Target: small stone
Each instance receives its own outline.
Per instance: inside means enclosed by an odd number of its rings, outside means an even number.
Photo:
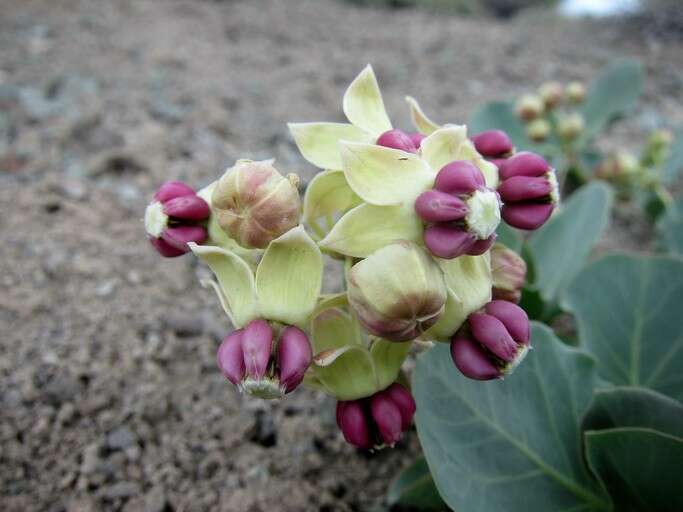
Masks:
[[[112,450],[124,450],[134,445],[137,441],[134,433],[126,426],[122,426],[110,432],[107,436],[107,447]]]
[[[140,492],[140,485],[134,482],[127,482],[123,481],[103,488],[99,494],[103,498],[109,501],[124,498],[129,498],[138,495]]]
[[[56,419],[58,424],[62,425],[66,425],[72,422],[78,412],[74,404],[70,402],[63,405],[60,409],[57,415]]]
[[[174,313],[165,316],[162,320],[165,327],[175,332],[178,337],[191,337],[201,335],[204,331],[204,323],[200,315],[196,314],[192,314],[186,315],[178,313]]]
[[[167,503],[167,498],[164,490],[162,486],[158,485],[149,490],[145,496],[145,512],[162,512],[166,509]]]
[[[86,475],[90,475],[95,473],[101,462],[100,455],[100,448],[98,444],[94,443],[88,445],[83,452],[81,465],[80,470],[82,474]]]

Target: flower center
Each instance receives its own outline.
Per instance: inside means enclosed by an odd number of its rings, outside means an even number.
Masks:
[[[559,190],[559,185],[555,171],[553,169],[547,173],[547,178],[551,186],[550,197],[552,204],[559,204],[560,199]]]
[[[248,377],[241,382],[241,387],[243,391],[253,396],[264,399],[277,399],[282,397],[284,393],[279,384],[278,379],[272,379],[268,377],[264,377],[261,379],[253,379]]]
[[[476,234],[479,239],[486,239],[494,233],[501,220],[500,209],[500,203],[497,193],[489,189],[475,191],[471,197],[465,201],[469,209],[469,213],[466,218],[467,225],[470,231]]]
[[[167,227],[169,218],[163,211],[163,204],[157,201],[154,201],[148,205],[145,211],[144,223],[146,232],[151,236],[155,238],[160,238],[161,234]]]

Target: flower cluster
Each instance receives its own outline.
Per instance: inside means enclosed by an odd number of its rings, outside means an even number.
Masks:
[[[288,126],[302,155],[321,170],[308,185],[304,199],[300,199],[296,174],[282,175],[271,161],[238,160],[222,177],[197,193],[179,181],[163,185],[146,211],[145,226],[151,241],[165,257],[191,252],[207,264],[217,279],[201,283],[213,289],[235,328],[221,343],[217,354],[218,369],[241,391],[260,398],[281,398],[303,384],[337,398],[337,423],[346,441],[364,450],[394,445],[410,426],[417,408],[401,370],[415,340],[423,349],[435,342],[450,343],[454,366],[470,379],[489,380],[509,375],[530,349],[529,322],[519,303],[527,266],[517,253],[496,242],[496,230],[502,221],[522,230],[538,229],[551,215],[559,201],[554,170],[537,154],[516,152],[507,134],[496,129],[469,137],[465,126],[433,123],[412,98],[407,98],[416,131],[406,132],[391,126],[373,70],[369,66],[357,76],[344,94],[343,109],[349,123],[295,123]],[[344,292],[321,294],[324,255],[343,263]]]

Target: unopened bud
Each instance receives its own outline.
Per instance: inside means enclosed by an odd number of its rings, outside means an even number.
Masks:
[[[434,324],[443,312],[447,296],[447,292],[443,274],[438,266],[422,248],[411,242],[398,242],[383,247],[352,267],[348,276],[348,294],[349,302],[359,320],[368,331],[377,336],[392,341],[405,341],[414,339]],[[411,275],[411,279],[401,279],[397,277]]]
[[[504,157],[513,151],[513,144],[509,136],[503,130],[487,130],[476,135],[471,138],[477,151],[483,156],[489,158],[497,158]]]
[[[156,193],[153,200],[147,207],[145,213],[145,229],[151,243],[163,257],[175,257],[189,252],[188,242],[193,242],[199,244],[203,243],[208,236],[205,226],[205,222],[209,217],[211,213],[209,206],[203,199],[196,195],[193,189],[181,181],[171,181],[163,184]]]
[[[562,102],[563,96],[563,86],[558,82],[554,81],[550,81],[542,84],[538,90],[538,94],[542,100],[545,106],[549,110],[551,110]]]
[[[527,267],[523,258],[514,251],[501,244],[497,243],[491,248],[491,267],[493,283],[492,294],[493,298],[517,303],[520,301],[523,287],[526,279]]]
[[[644,167],[659,167],[663,165],[669,156],[670,152],[670,147],[673,142],[673,135],[671,131],[663,129],[652,132],[648,139],[647,145],[641,156],[641,162]]]
[[[584,130],[585,124],[583,116],[578,113],[574,113],[561,117],[558,123],[558,134],[561,139],[568,141],[574,140],[580,136]]]
[[[468,161],[454,161],[443,167],[436,176],[434,189],[423,192],[417,199],[415,203],[416,214],[429,224],[424,231],[424,242],[432,254],[440,258],[451,259],[464,254],[479,255],[488,250],[495,240],[495,231],[500,221],[500,201],[496,192],[486,187],[484,178],[480,170]]]
[[[586,95],[586,91],[585,87],[583,83],[579,81],[573,81],[566,85],[565,90],[565,94],[570,103],[577,104],[582,103],[585,99]]]
[[[527,135],[529,139],[535,142],[542,142],[546,140],[550,134],[551,130],[551,125],[546,119],[542,118],[538,118],[528,123],[526,130]]]
[[[530,152],[520,152],[505,161],[499,170],[501,182],[498,191],[504,204],[501,213],[505,222],[516,228],[529,230],[538,229],[550,216],[555,206],[559,201],[559,189],[554,169],[540,156]]]
[[[387,446],[393,446],[401,437],[402,433],[409,429],[416,409],[415,402],[409,391],[398,383],[394,383],[388,388],[369,397],[351,401],[341,401],[337,403],[336,415],[337,423],[346,441],[361,449],[377,449]]]
[[[532,94],[526,94],[519,98],[515,106],[515,110],[518,117],[525,121],[530,121],[537,118],[543,114],[544,108],[543,100],[539,96]]]
[[[451,356],[457,368],[467,377],[478,380],[489,380],[502,377],[511,373],[524,358],[530,346],[530,328],[527,315],[520,307],[508,301],[494,300],[485,306],[484,311],[471,314],[467,322],[454,337],[451,343]]]
[[[601,179],[612,182],[626,184],[639,172],[640,166],[637,158],[630,153],[622,151],[618,151],[607,158],[598,166],[595,172],[596,176]]]
[[[239,160],[219,181],[213,192],[211,202],[221,228],[233,239],[242,246],[248,248],[264,248],[273,240],[299,224],[301,202],[297,187],[299,178],[293,173],[284,178],[273,165],[273,160],[261,161]]]
[[[414,132],[407,135],[409,136],[409,137],[413,143],[415,147],[415,148],[420,149],[422,142],[426,137],[424,134],[418,132]]]
[[[301,382],[306,371],[310,365],[312,358],[311,346],[305,333],[296,327],[288,326],[281,331],[275,352],[273,349],[275,336],[269,323],[262,319],[257,319],[249,323],[245,328],[237,330],[226,337],[219,347],[217,355],[218,366],[229,381],[236,385],[241,390],[261,398],[278,398],[294,390]]]
[[[381,134],[375,144],[382,146],[401,150],[412,153],[416,153],[418,147],[410,136],[401,130],[399,129],[392,129]]]

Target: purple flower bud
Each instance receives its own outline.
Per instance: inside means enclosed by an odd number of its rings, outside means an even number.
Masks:
[[[495,233],[486,239],[480,240],[475,241],[470,247],[467,251],[466,255],[475,256],[482,255],[491,248],[497,239],[497,235]]]
[[[474,235],[462,229],[462,227],[448,224],[436,224],[426,228],[424,232],[424,240],[425,244],[431,253],[438,257],[446,259],[451,259],[467,253],[476,240]]]
[[[392,129],[381,134],[375,144],[382,146],[401,150],[412,153],[417,153],[417,147],[409,135],[399,129]]]
[[[500,180],[506,180],[515,176],[525,176],[536,177],[541,176],[551,171],[550,165],[540,156],[532,152],[522,151],[507,159],[499,168]]]
[[[469,338],[462,336],[456,336],[451,343],[451,356],[454,363],[460,372],[467,377],[476,380],[490,380],[502,377],[502,372],[498,367],[486,353],[482,346]]]
[[[243,356],[242,345],[243,329],[239,329],[228,335],[222,342],[217,351],[217,362],[220,369],[229,381],[235,385],[239,385],[244,377],[245,373],[244,354]]]
[[[484,157],[498,157],[503,156],[509,153],[513,150],[513,145],[509,136],[503,130],[488,130],[476,135],[471,138],[477,151]]]
[[[403,386],[395,382],[384,391],[398,408],[401,415],[402,422],[401,429],[402,431],[406,431],[411,426],[414,414],[416,410],[416,404],[410,392]]]
[[[279,372],[279,380],[286,393],[293,391],[302,381],[305,373],[311,363],[312,355],[312,351],[308,338],[304,332],[298,328],[293,326],[288,326],[282,332],[277,349],[277,365]]]
[[[252,320],[244,329],[242,337],[242,347],[246,372],[249,377],[258,380],[264,377],[268,368],[272,350],[273,338],[273,332],[268,322],[262,319]]]
[[[163,203],[163,212],[167,215],[179,219],[200,221],[208,218],[211,212],[208,204],[203,199],[196,195],[188,195],[171,199]]]
[[[500,186],[498,191],[504,202],[512,202],[539,199],[550,196],[553,189],[551,183],[547,178],[543,177],[514,176],[504,181]]]
[[[181,256],[185,254],[189,250],[184,250],[178,249],[170,245],[163,240],[159,238],[149,237],[149,241],[154,247],[160,255],[168,258]]]
[[[508,158],[487,158],[486,160],[495,165],[500,169],[500,168],[504,163],[507,159]]]
[[[337,423],[347,442],[362,449],[368,449],[372,446],[370,438],[370,433],[363,408],[360,401],[340,401],[337,405],[336,415],[337,417]]]
[[[378,429],[382,441],[389,446],[393,446],[401,437],[403,420],[399,408],[385,392],[378,392],[371,398],[371,411],[373,419]]]
[[[415,203],[415,211],[422,219],[428,222],[452,221],[464,218],[469,212],[467,205],[459,198],[453,195],[437,190],[429,190],[422,193],[417,199]]]
[[[517,353],[517,345],[506,329],[504,324],[494,316],[482,313],[472,313],[468,319],[470,328],[474,339],[483,345],[496,356],[506,362],[512,361]]]
[[[422,141],[427,137],[425,135],[418,132],[414,132],[407,135],[409,136],[409,137],[413,143],[418,150],[421,146]]]
[[[179,197],[191,195],[195,195],[195,191],[191,187],[180,181],[169,181],[162,184],[162,185],[157,192],[154,197],[158,202],[164,203],[172,199]]]
[[[538,228],[545,223],[552,213],[554,206],[552,203],[511,203],[504,205],[501,211],[502,217],[507,224],[520,229],[533,230]]]
[[[530,327],[528,317],[525,311],[520,307],[513,303],[502,300],[495,300],[488,303],[485,308],[486,312],[501,321],[504,325],[507,331],[518,344],[528,345],[530,338]]]
[[[483,174],[475,165],[468,161],[454,161],[444,166],[437,174],[434,184],[434,189],[450,194],[469,194],[478,189],[485,187],[485,180]]]
[[[200,226],[192,225],[182,225],[165,229],[161,235],[162,240],[174,248],[187,252],[190,250],[186,243],[193,242],[199,244],[203,243],[207,239],[208,235],[206,229]]]

